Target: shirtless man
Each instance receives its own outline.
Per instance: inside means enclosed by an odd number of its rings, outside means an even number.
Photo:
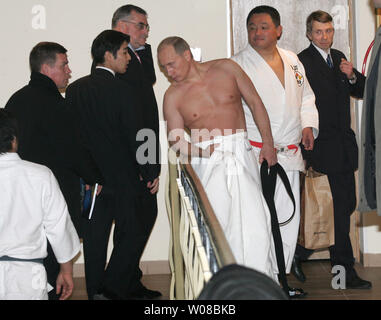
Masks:
[[[236,133],[238,129],[246,131],[245,119],[242,107],[241,96],[250,105],[253,116],[261,132],[264,146],[260,158],[260,164],[265,158],[271,166],[277,162],[268,116],[262,102],[249,78],[237,64],[227,59],[215,60],[203,63],[198,63],[194,61],[188,44],[183,39],[176,37],[170,37],[163,40],[158,48],[158,55],[160,66],[172,83],[164,97],[164,116],[167,122],[170,144],[185,154],[190,154],[194,156],[208,156],[213,152],[213,146],[210,153],[201,151],[184,140],[184,135],[177,136],[185,127],[192,130],[192,142],[208,140],[215,136]]]
[[[261,191],[259,173],[252,149],[247,139],[245,119],[242,107],[241,98],[243,97],[250,107],[255,121],[261,133],[263,144],[259,161],[267,160],[270,166],[277,162],[268,116],[263,104],[250,80],[240,67],[233,61],[226,59],[216,60],[203,63],[194,62],[189,46],[181,37],[170,37],[163,40],[158,47],[158,56],[160,67],[172,83],[164,95],[164,117],[167,122],[168,138],[173,150],[192,156],[192,164],[201,181],[232,250],[237,262],[261,271],[275,279],[271,234],[270,215]],[[184,128],[191,129],[191,143],[187,142],[184,136]]]

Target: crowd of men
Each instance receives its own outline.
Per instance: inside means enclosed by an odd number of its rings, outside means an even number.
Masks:
[[[146,10],[130,4],[117,8],[112,18],[112,29],[101,32],[94,40],[91,47],[93,62],[90,74],[68,85],[71,73],[65,47],[55,42],[40,42],[30,52],[31,81],[13,95],[0,112],[0,271],[7,280],[0,284],[0,299],[67,299],[73,291],[73,260],[80,251],[80,237],[83,241],[87,298],[96,300],[153,299],[160,297],[162,293],[143,287],[139,262],[157,217],[157,195],[160,175],[159,116],[153,86],[156,80],[151,48],[146,42],[149,30]],[[374,109],[377,98],[379,44],[375,46],[368,80],[358,72],[340,51],[332,48],[334,33],[333,17],[320,9],[308,15],[305,32],[312,45],[298,54],[278,47],[277,43],[282,34],[281,17],[275,8],[263,5],[250,10],[246,23],[249,45],[230,59],[195,62],[187,41],[175,36],[165,38],[157,48],[158,65],[171,83],[164,96],[163,108],[169,143],[173,149],[191,157],[191,163],[202,183],[238,264],[257,270],[277,282],[279,273],[268,205],[262,192],[260,170],[265,160],[270,167],[278,163],[285,169],[295,201],[295,209],[281,180],[276,181],[274,201],[279,221],[285,221],[294,208],[295,214],[291,222],[280,228],[285,268],[303,282],[307,280],[301,266],[313,251],[297,245],[300,216],[300,196],[299,173],[309,167],[328,176],[334,206],[335,244],[329,248],[332,266],[344,266],[346,288],[369,289],[373,284],[357,276],[349,234],[350,218],[356,206],[355,172],[358,167],[358,151],[355,135],[351,128],[350,97],[362,98],[366,92],[367,111],[365,119],[372,124],[378,113]],[[88,189],[95,185],[96,201],[91,216],[81,211],[80,178],[84,180]],[[376,180],[379,171],[374,160],[378,130],[366,132],[365,166],[373,167]],[[360,161],[360,174],[364,174],[365,198],[373,210],[376,202],[375,187]],[[113,222],[115,223],[112,254],[107,262],[108,242]],[[142,130],[151,131],[156,139],[140,141],[136,135]],[[43,285],[35,286],[36,268],[40,268]],[[307,294],[301,289],[293,289],[292,297],[303,297]],[[141,154],[143,143],[148,144],[148,156]],[[191,131],[190,141],[186,139],[185,130]],[[381,1],[374,0],[375,7],[381,7]],[[65,99],[59,92],[66,89]]]

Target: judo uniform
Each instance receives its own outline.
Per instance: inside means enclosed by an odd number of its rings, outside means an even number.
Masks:
[[[211,144],[218,144],[210,158],[203,158],[193,157],[191,163],[203,186],[213,209],[219,221],[238,264],[248,266],[265,274],[277,281],[274,269],[276,265],[275,252],[272,239],[270,213],[262,193],[259,172],[252,149],[248,141],[246,132],[216,137],[212,140],[204,141],[194,145],[204,150]]]
[[[318,114],[315,104],[315,96],[308,82],[303,65],[293,52],[276,47],[284,63],[284,87],[273,70],[267,63],[249,44],[247,47],[232,58],[245,71],[252,81],[266,108],[270,121],[274,144],[278,151],[277,155],[278,161],[286,172],[292,188],[296,203],[295,215],[290,223],[280,228],[282,237],[286,268],[286,273],[290,272],[298,235],[300,216],[300,207],[299,172],[305,169],[299,144],[302,138],[302,130],[307,127],[312,127],[315,139],[318,134]],[[293,211],[293,205],[280,179],[277,179],[274,201],[277,211],[279,222],[284,222],[290,217]],[[260,133],[253,119],[252,113],[246,103],[242,100],[245,116],[249,141],[262,142]],[[254,152],[259,159],[260,148],[254,147]]]
[[[6,256],[21,259],[41,259],[47,257],[47,239],[49,240],[58,262],[63,263],[70,261],[80,251],[80,244],[78,236],[68,213],[67,206],[57,182],[53,174],[47,167],[26,161],[21,160],[17,153],[0,154],[0,257]],[[45,270],[42,263],[26,261],[0,261],[0,300],[31,300],[48,299],[48,287]]]

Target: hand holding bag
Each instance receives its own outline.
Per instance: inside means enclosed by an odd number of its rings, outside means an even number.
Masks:
[[[304,180],[302,177],[301,186],[301,214],[300,229],[298,243],[308,249],[316,249],[327,248],[330,246],[334,245],[334,220],[333,203],[331,191],[327,175],[315,171],[310,167],[307,171]]]

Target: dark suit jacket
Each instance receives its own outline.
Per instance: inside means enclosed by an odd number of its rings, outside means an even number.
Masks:
[[[333,70],[329,68],[326,62],[316,48],[311,44],[308,48],[299,53],[298,56],[305,68],[307,78],[316,96],[316,104],[319,114],[319,135],[315,142],[313,151],[306,151],[302,149],[304,156],[312,167],[317,171],[328,174],[350,171],[355,171],[358,166],[358,149],[354,132],[351,128],[350,105],[350,96],[360,98],[363,96],[365,81],[365,77],[354,69],[357,79],[355,84],[350,84],[345,74],[340,71],[339,66],[342,58],[346,59],[343,53],[334,49],[330,50],[334,66]]]
[[[141,142],[136,141],[136,134],[141,125],[142,116],[131,88],[120,80],[115,78],[109,71],[102,69],[94,69],[90,75],[77,80],[67,88],[66,99],[77,116],[84,142],[90,151],[105,179],[103,192],[108,192],[112,193],[128,189],[130,195],[140,194],[146,189],[145,184],[155,178],[151,174],[146,164],[142,165],[137,162],[136,154]],[[139,174],[143,177],[144,181],[140,181]]]
[[[134,52],[129,48],[129,53],[131,57],[131,60],[125,73],[123,74],[117,74],[117,77],[128,83],[133,89],[139,102],[139,108],[141,108],[143,113],[143,118],[142,127],[151,129],[155,132],[156,144],[154,147],[155,151],[156,164],[152,164],[150,168],[152,175],[158,177],[160,174],[160,154],[159,131],[159,121],[158,108],[153,88],[153,86],[156,81],[156,77],[153,62],[151,47],[149,44],[145,44],[145,49],[136,51],[142,61],[140,63]]]
[[[77,129],[74,125],[74,119],[68,108],[65,100],[59,92],[54,82],[48,77],[40,73],[32,72],[30,83],[12,95],[5,107],[15,115],[19,126],[19,140],[18,153],[22,159],[44,165],[50,168],[56,177],[67,203],[73,222],[79,233],[80,203],[80,183],[79,178],[81,177],[89,184],[103,181],[102,177],[89,153],[80,142]]]

